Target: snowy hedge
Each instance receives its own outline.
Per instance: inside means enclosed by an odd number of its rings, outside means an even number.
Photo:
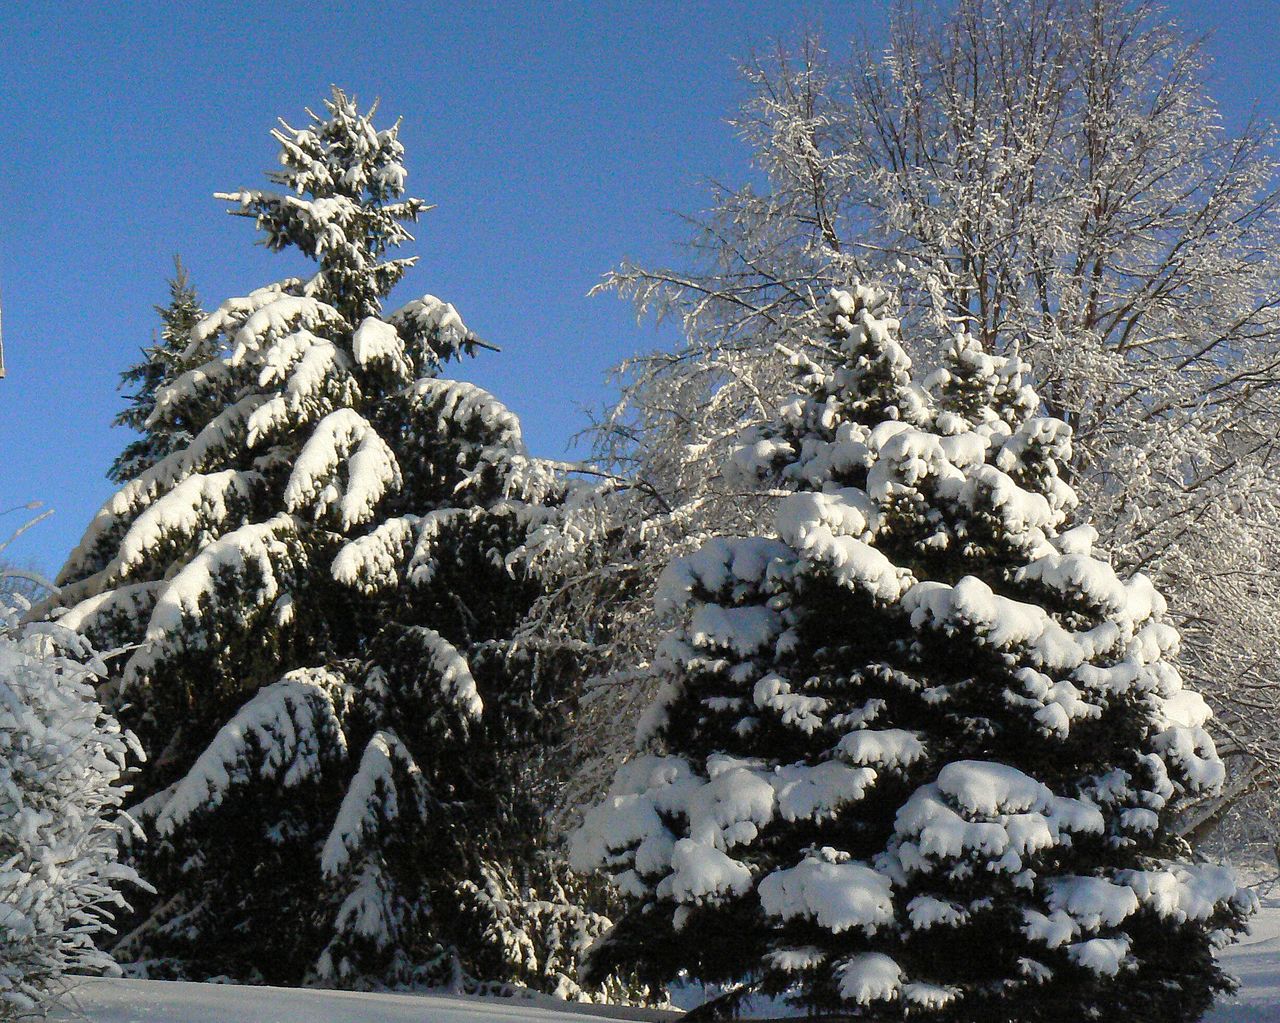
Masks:
[[[55,625],[25,626],[18,623],[21,608],[0,607],[0,1020],[10,1020],[41,1012],[65,986],[67,975],[114,970],[112,959],[95,946],[95,936],[108,929],[113,910],[124,905],[120,886],[138,882],[132,870],[116,862],[121,802],[128,789],[121,783],[131,740],[96,701],[93,682],[104,669],[83,638]]]

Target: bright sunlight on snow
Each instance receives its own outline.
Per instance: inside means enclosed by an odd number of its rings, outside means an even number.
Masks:
[[[569,1023],[589,1023],[600,1020],[674,1020],[677,1012],[563,1003],[553,1007],[543,1003],[434,995],[387,994],[128,980],[90,980],[75,990],[76,1003],[86,1023],[289,1023]],[[1229,970],[1243,981],[1239,995],[1214,1007],[1204,1023],[1280,1023],[1280,894],[1272,894],[1254,919],[1251,933],[1222,956]],[[72,1023],[78,1018],[72,1011],[51,1018]]]
[[[600,1020],[660,1020],[677,1018],[678,1013],[563,1002],[553,1008],[533,1001],[484,999],[458,996],[371,993],[132,980],[91,980],[76,990],[75,999],[82,1018],[73,1009],[51,1018],[69,1023],[82,1019],[92,1023],[322,1023],[553,1023],[557,1021],[589,1023]]]

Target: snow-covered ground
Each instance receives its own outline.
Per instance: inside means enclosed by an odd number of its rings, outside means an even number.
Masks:
[[[631,1008],[556,1004],[510,999],[487,999],[431,994],[389,994],[130,980],[89,980],[75,991],[76,1007],[51,1018],[66,1023],[488,1023],[615,1023],[619,1020],[656,1021],[678,1018],[677,1013]]]
[[[677,1014],[615,1007],[547,1005],[523,1001],[464,998],[442,995],[380,994],[123,980],[94,980],[81,984],[76,993],[80,1014],[70,1012],[55,1016],[55,1020],[95,1023],[351,1023],[587,1023],[609,1020],[671,1020]],[[1243,981],[1238,997],[1216,1007],[1206,1018],[1206,1023],[1280,1023],[1280,894],[1272,894],[1255,920],[1251,934],[1223,955],[1229,969]]]
[[[1219,1005],[1206,1017],[1206,1023],[1280,1023],[1280,892],[1274,891],[1264,897],[1262,910],[1254,917],[1250,934],[1224,953],[1222,958],[1229,971],[1241,980],[1241,990],[1235,998]]]

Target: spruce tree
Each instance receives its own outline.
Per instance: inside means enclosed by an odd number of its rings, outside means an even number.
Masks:
[[[201,352],[188,352],[192,331],[204,314],[186,268],[179,257],[174,256],[174,274],[168,282],[170,300],[167,305],[154,307],[161,320],[159,343],[142,349],[143,360],[121,373],[121,389],[134,388],[127,396],[128,404],[115,418],[114,425],[126,427],[141,435],[126,445],[107,473],[109,479],[119,484],[127,483],[168,455],[187,444],[198,431],[198,423],[186,421],[182,413],[190,414],[190,409],[173,409],[168,417],[154,418],[157,392],[189,367],[207,361]]]
[[[642,728],[645,750],[619,770],[607,801],[590,810],[572,845],[575,866],[608,871],[631,906],[593,955],[595,969],[628,965],[656,984],[680,973],[729,988],[701,1011],[709,1017],[751,994],[785,995],[808,1009],[856,1019],[933,1019],[969,1023],[1090,1019],[1194,1021],[1227,984],[1212,951],[1239,930],[1252,901],[1227,867],[1195,862],[1169,826],[1179,800],[1218,787],[1224,771],[1204,726],[1210,712],[1200,696],[1184,687],[1172,660],[1179,644],[1160,595],[1142,574],[1121,579],[1095,547],[1096,531],[1073,518],[1077,499],[1058,469],[1070,456],[1070,429],[1044,416],[1022,361],[988,354],[959,336],[941,369],[915,382],[882,294],[860,287],[832,294],[806,344],[792,355],[798,393],[737,448],[730,471],[777,498],[774,536],[714,539],[668,569],[659,592],[683,616],[654,665],[664,685]]]
[[[391,256],[426,205],[403,195],[405,172],[396,127],[378,129],[352,98],[337,90],[306,127],[276,129],[281,169],[269,176],[280,191],[244,190],[219,196],[256,222],[271,250],[295,249],[318,264],[316,271],[229,300],[190,329],[190,349],[209,356],[157,390],[151,420],[213,412],[190,440],[127,483],[103,506],[61,574],[63,621],[109,649],[123,649],[107,688],[111,704],[149,752],[135,814],[151,839],[133,850],[142,873],[160,890],[115,951],[151,975],[346,985],[519,983],[574,995],[575,957],[604,922],[574,907],[542,842],[539,797],[565,704],[566,656],[520,631],[539,584],[510,559],[559,486],[550,471],[526,453],[517,418],[489,393],[441,373],[481,344],[451,306],[429,294],[386,314],[382,302],[413,260]]]

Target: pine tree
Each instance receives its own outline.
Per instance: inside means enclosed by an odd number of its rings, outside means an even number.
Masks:
[[[682,971],[730,990],[702,1010],[711,1016],[751,994],[787,995],[808,1009],[882,1021],[904,1017],[982,1023],[1080,1019],[1195,1020],[1227,983],[1211,952],[1239,930],[1252,901],[1227,867],[1195,862],[1169,826],[1177,803],[1220,786],[1224,770],[1205,729],[1209,708],[1183,684],[1171,659],[1179,642],[1159,594],[1143,575],[1122,580],[1094,548],[1093,527],[1071,523],[1076,496],[1058,472],[1070,455],[1070,431],[1060,420],[1041,417],[1025,363],[984,353],[969,337],[958,337],[942,369],[915,383],[883,295],[861,287],[832,293],[817,336],[806,338],[825,358],[791,355],[799,393],[736,449],[731,472],[776,495],[776,537],[717,538],[667,569],[661,599],[684,615],[654,665],[663,687],[643,726],[648,750],[619,770],[607,801],[590,810],[572,845],[575,866],[607,870],[632,906],[593,956],[596,969],[628,964],[658,984]]]
[[[526,453],[516,416],[478,386],[442,377],[443,366],[482,345],[449,304],[427,295],[385,315],[381,303],[413,260],[389,257],[426,205],[404,195],[399,126],[379,131],[351,98],[337,90],[305,128],[278,128],[282,169],[270,176],[281,192],[245,190],[220,196],[258,224],[270,249],[297,249],[319,265],[313,276],[282,281],[230,300],[190,329],[191,347],[210,356],[157,391],[152,422],[190,408],[217,410],[192,439],[126,484],[103,507],[62,573],[63,620],[109,649],[129,649],[109,680],[112,702],[150,752],[135,813],[153,840],[135,851],[139,865],[161,892],[115,951],[151,974],[348,985],[519,983],[576,995],[574,955],[605,924],[564,897],[554,859],[540,851],[544,756],[564,718],[567,658],[520,629],[539,584],[509,560],[556,492],[556,478]],[[554,916],[551,938],[538,929]]]
[[[121,388],[136,388],[127,396],[129,405],[114,419],[114,425],[126,427],[141,435],[127,445],[108,471],[108,478],[119,484],[127,483],[168,455],[189,443],[198,430],[197,423],[185,421],[182,413],[191,414],[191,409],[173,410],[173,414],[160,421],[152,420],[157,392],[189,367],[205,362],[208,356],[198,352],[188,353],[192,331],[204,314],[186,268],[179,257],[174,256],[174,276],[168,281],[169,305],[154,307],[161,320],[160,343],[142,349],[144,359],[121,373]]]

